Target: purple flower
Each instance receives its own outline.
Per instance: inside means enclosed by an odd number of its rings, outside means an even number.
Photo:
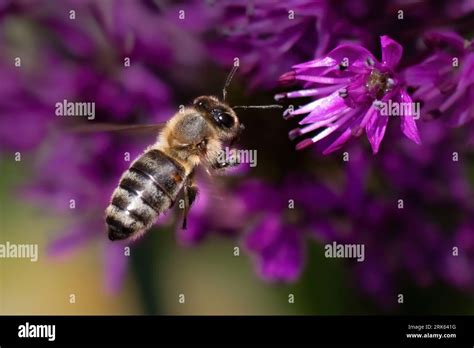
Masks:
[[[474,189],[465,174],[466,164],[452,156],[463,142],[462,138],[446,133],[442,121],[431,121],[420,131],[427,146],[420,147],[410,142],[402,142],[394,131],[388,132],[386,141],[397,148],[397,152],[389,153],[381,157],[372,157],[369,162],[360,148],[348,148],[350,156],[346,172],[346,185],[341,203],[339,222],[347,222],[346,228],[334,230],[316,230],[320,240],[325,243],[334,241],[347,244],[363,244],[365,248],[365,261],[353,263],[354,273],[362,290],[384,307],[392,307],[396,302],[396,294],[401,293],[407,280],[422,288],[426,288],[440,281],[464,291],[474,288],[473,278],[468,271],[474,261],[474,255],[471,241],[474,235],[471,218],[473,213],[472,196]],[[452,255],[455,246],[459,249],[458,256]],[[331,211],[326,218],[331,219]]]
[[[258,180],[249,181],[242,185],[238,192],[247,210],[247,218],[250,222],[250,229],[244,240],[245,246],[254,257],[258,274],[264,279],[271,281],[296,281],[302,272],[305,260],[305,245],[307,237],[316,236],[315,229],[327,229],[327,223],[324,217],[336,204],[336,199],[334,193],[326,187],[314,183],[310,180],[292,177],[282,184],[274,187]],[[318,200],[313,199],[318,196]]]
[[[23,58],[20,62],[22,66],[15,66],[15,61],[9,55],[13,53],[6,48],[0,54],[0,72],[3,82],[0,88],[0,108],[1,112],[0,123],[0,144],[3,150],[22,151],[34,150],[48,134],[48,130],[55,121],[54,104],[66,95],[74,95],[77,89],[75,76],[68,71],[65,64],[56,53],[48,50],[41,50],[31,57],[32,60],[38,60],[42,62],[42,69],[35,70],[27,68],[27,60],[21,55],[17,55]]]
[[[251,77],[250,86],[254,88],[258,86],[273,87],[279,75],[298,60],[302,56],[308,59],[312,57],[316,49],[315,42],[319,42],[316,24],[326,11],[326,7],[323,2],[293,0],[284,3],[270,0],[266,0],[253,3],[248,1],[229,1],[215,4],[222,14],[222,35],[219,40],[211,46],[211,53],[225,64],[231,64],[235,56],[239,58],[242,73]],[[293,19],[289,19],[290,9],[296,13]]]
[[[246,210],[241,199],[236,194],[222,188],[218,183],[219,177],[213,183],[207,182],[203,179],[199,180],[200,191],[188,215],[187,224],[187,228],[183,229],[178,225],[176,231],[177,238],[179,243],[184,246],[192,246],[203,241],[211,232],[217,232],[227,236],[231,235],[235,235],[245,226]]]
[[[258,225],[254,227],[255,229],[249,236],[246,241],[247,248],[252,252],[257,254],[257,266],[258,272],[262,278],[273,281],[277,280],[294,281],[298,279],[302,271],[304,260],[304,246],[300,231],[291,225],[287,225],[281,226],[280,215],[268,214]]]
[[[381,36],[382,58],[381,62],[377,61],[371,53],[361,46],[345,44],[339,46],[324,57],[293,66],[293,71],[282,76],[280,80],[289,81],[301,80],[305,82],[305,89],[277,95],[275,99],[305,97],[315,97],[316,100],[296,110],[288,110],[284,115],[288,118],[304,114],[309,114],[299,123],[305,127],[295,129],[290,132],[291,139],[319,130],[317,134],[298,143],[295,148],[301,149],[318,142],[330,136],[329,144],[325,145],[324,154],[330,153],[338,149],[353,136],[360,136],[365,130],[374,154],[378,152],[380,145],[385,133],[389,116],[380,114],[383,104],[391,102],[400,103],[413,103],[405,88],[403,81],[396,72],[396,68],[401,58],[403,49],[398,43],[387,36]],[[413,109],[410,105],[409,114],[401,117],[401,130],[408,138],[419,145],[420,139],[414,117]]]
[[[425,35],[426,44],[436,50],[429,57],[419,64],[406,69],[404,73],[407,83],[416,88],[412,97],[423,102],[422,113],[429,118],[442,118],[449,126],[458,127],[474,121],[474,108],[471,101],[474,97],[474,45],[472,41],[467,41],[454,32],[432,32]]]
[[[335,12],[328,2],[315,0],[292,0],[283,2],[274,0],[252,1],[237,0],[239,1],[219,1],[214,6],[216,11],[220,13],[218,39],[210,45],[211,55],[224,64],[230,65],[236,56],[240,59],[241,72],[249,77],[249,84],[251,88],[272,88],[276,86],[278,76],[297,62],[313,58],[326,52],[343,38],[357,40],[364,35],[362,30],[347,23],[342,16],[336,16]]]

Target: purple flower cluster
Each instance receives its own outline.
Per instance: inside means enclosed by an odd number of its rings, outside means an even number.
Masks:
[[[393,131],[388,134],[387,140],[396,145],[398,151],[375,159],[364,156],[360,150],[349,149],[352,157],[347,169],[348,185],[346,194],[347,204],[344,210],[352,223],[349,232],[335,231],[333,235],[325,236],[326,241],[335,240],[345,243],[364,243],[366,252],[364,262],[354,264],[354,270],[363,290],[376,299],[382,306],[392,307],[397,294],[404,291],[400,288],[400,280],[408,278],[420,288],[426,288],[441,280],[454,285],[467,294],[474,289],[474,278],[467,270],[474,261],[472,257],[472,244],[461,240],[474,233],[471,216],[473,212],[472,196],[474,192],[472,183],[466,175],[466,165],[456,157],[464,139],[457,139],[453,134],[445,133],[443,122],[435,121],[423,127],[421,134],[425,140],[425,147],[401,141]],[[369,186],[374,184],[390,188],[385,190]]]
[[[302,224],[289,223],[285,199],[304,187],[308,194],[319,187],[313,183],[308,186],[296,179],[287,189],[279,188],[274,192],[264,183],[259,190],[266,194],[254,200],[261,202],[253,210],[257,220],[246,239],[247,248],[254,254],[259,272],[265,279],[293,281],[299,277],[303,263],[304,245],[300,240],[308,232],[322,242],[361,243],[367,247],[367,261],[355,264],[354,269],[363,290],[384,305],[393,304],[402,279],[408,277],[421,288],[442,280],[470,293],[474,287],[473,279],[467,270],[472,264],[472,241],[474,234],[471,217],[473,185],[469,172],[472,149],[468,148],[473,139],[473,50],[472,37],[454,32],[449,27],[469,32],[473,9],[469,2],[444,3],[437,7],[417,1],[408,5],[397,1],[377,2],[365,1],[339,2],[340,12],[336,11],[330,2],[290,2],[287,7],[296,9],[303,4],[318,12],[312,19],[318,28],[298,41],[291,41],[288,32],[275,30],[276,21],[298,26],[302,33],[308,12],[300,9],[296,11],[299,21],[291,22],[282,10],[279,17],[259,4],[244,13],[235,11],[231,23],[240,23],[244,29],[226,32],[227,42],[235,47],[241,44],[246,48],[240,52],[226,50],[243,61],[249,59],[249,85],[254,87],[263,81],[264,71],[272,75],[272,57],[279,57],[280,69],[284,62],[293,64],[291,70],[280,75],[279,81],[287,91],[289,85],[301,84],[300,89],[276,93],[275,100],[291,103],[293,98],[305,98],[302,107],[289,106],[283,115],[286,120],[303,115],[298,127],[289,132],[289,139],[304,138],[297,143],[296,150],[315,144],[326,156],[345,146],[348,165],[345,173],[346,189],[332,192],[332,199],[314,193],[308,203],[299,209],[304,216]],[[351,138],[360,136],[365,132],[375,157],[370,157],[361,148],[347,145]],[[312,56],[303,55],[298,63],[289,55],[302,51],[295,48],[300,42],[312,44]],[[348,43],[338,31],[329,31],[340,25],[347,32],[358,33],[356,42]],[[293,42],[293,49],[272,55],[264,52],[279,49],[281,42]],[[373,55],[375,40],[380,40],[381,54],[379,59]],[[314,225],[313,217],[324,216],[324,228]],[[447,14],[445,21],[433,20],[440,9]],[[400,132],[387,127],[389,122],[400,122]],[[258,39],[266,30],[268,41]],[[462,127],[455,137],[452,127]],[[391,113],[391,105],[399,106],[398,111]],[[304,214],[307,207],[314,208],[308,216]],[[371,13],[371,8],[378,8],[379,14]],[[323,210],[318,202],[327,202]],[[407,138],[412,142],[403,141],[400,135]]]
[[[329,1],[309,0],[292,0],[283,2],[274,0],[250,1],[243,0],[233,1],[226,0],[217,2],[211,7],[215,14],[221,36],[210,44],[210,50],[213,57],[221,63],[228,65],[235,57],[239,57],[242,73],[249,77],[249,87],[253,89],[260,88],[268,89],[274,87],[280,74],[298,62],[321,54],[333,47],[335,38],[356,41],[366,36],[365,31],[351,26],[345,18],[336,15]]]
[[[249,181],[241,186],[237,192],[240,198],[244,203],[247,215],[251,221],[248,233],[245,237],[244,244],[250,253],[255,256],[255,261],[257,269],[262,278],[272,281],[294,281],[298,279],[303,269],[306,237],[315,237],[315,230],[323,229],[327,227],[325,216],[337,203],[336,194],[323,185],[316,185],[307,178],[294,176],[279,185],[272,185],[259,181]],[[318,197],[317,201],[313,197]]]
[[[453,32],[430,32],[425,35],[425,42],[434,52],[427,58],[417,65],[407,68],[405,72],[407,83],[416,88],[413,97],[423,101],[423,114],[427,118],[433,118],[442,117],[449,126],[458,127],[470,123],[474,120],[474,112],[471,101],[474,97],[474,45],[472,39],[468,40]]]
[[[336,132],[340,134],[325,148],[324,153],[328,154],[340,148],[352,135],[359,136],[365,130],[374,154],[378,152],[388,123],[388,115],[381,115],[380,105],[391,101],[409,103],[413,103],[395,70],[402,56],[402,46],[387,36],[381,36],[382,57],[381,62],[377,61],[373,55],[361,46],[349,45],[341,45],[322,58],[296,65],[292,73],[283,76],[282,79],[288,79],[305,81],[305,89],[288,93],[281,95],[277,95],[277,100],[284,96],[291,98],[312,96],[318,99],[298,109],[286,113],[286,117],[291,117],[303,114],[309,114],[299,123],[305,127],[295,129],[290,132],[290,139],[318,130],[322,130],[314,136],[297,144],[296,149],[302,149],[323,139]],[[415,142],[420,143],[418,132],[413,113],[410,107],[410,113],[401,118],[401,128],[406,137]]]

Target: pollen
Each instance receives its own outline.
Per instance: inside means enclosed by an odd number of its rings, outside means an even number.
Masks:
[[[376,69],[373,69],[367,79],[366,86],[367,89],[370,94],[377,99],[381,99],[386,93],[393,89],[396,84],[395,80],[387,73],[383,73]]]

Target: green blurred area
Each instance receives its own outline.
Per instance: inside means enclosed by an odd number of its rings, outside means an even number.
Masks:
[[[25,183],[28,178],[28,167],[26,163],[32,163],[27,157],[18,162],[14,162],[13,158],[3,158],[1,165],[0,196],[0,243],[38,244],[38,262],[32,262],[28,259],[0,259],[0,314],[93,314],[138,313],[137,302],[132,294],[134,285],[126,282],[123,293],[113,298],[103,291],[103,277],[101,265],[103,259],[101,246],[97,243],[91,244],[87,248],[81,249],[67,257],[53,259],[46,256],[46,246],[56,232],[64,228],[66,222],[59,216],[47,215],[48,207],[38,208],[16,198],[20,183]],[[75,295],[76,302],[72,305],[69,301],[71,293]]]
[[[132,247],[129,271],[120,293],[114,294],[105,292],[103,268],[104,246],[109,240],[98,240],[79,249],[67,257],[53,258],[45,256],[45,248],[53,236],[67,225],[67,221],[60,216],[48,215],[48,207],[38,208],[16,198],[18,186],[28,180],[28,159],[17,162],[4,157],[1,164],[0,196],[1,212],[1,233],[0,242],[23,243],[39,243],[39,259],[37,263],[22,259],[0,259],[0,314],[117,314],[175,314],[268,315],[321,314],[325,315],[370,314],[385,313],[359,292],[349,267],[341,260],[324,258],[324,249],[314,241],[308,241],[305,272],[297,283],[289,285],[267,283],[256,275],[252,261],[241,247],[239,256],[234,256],[234,247],[240,245],[238,240],[215,235],[196,247],[184,247],[177,245],[173,231],[161,230],[151,231],[144,241]],[[404,305],[396,305],[388,312],[403,314],[469,314],[474,312],[474,304],[472,298],[439,285],[428,289],[404,287],[405,301]],[[71,293],[75,295],[76,301],[73,305],[69,301]],[[185,303],[179,303],[180,293],[185,295]],[[289,303],[289,295],[294,295],[294,303]]]

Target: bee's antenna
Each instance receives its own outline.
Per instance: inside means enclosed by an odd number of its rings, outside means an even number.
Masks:
[[[273,105],[241,105],[231,107],[234,109],[280,109],[284,107],[281,105],[275,104],[271,104]]]
[[[230,84],[233,77],[235,73],[239,67],[239,65],[234,63],[232,69],[228,75],[223,89],[223,101],[225,101],[227,92],[227,88]]]

